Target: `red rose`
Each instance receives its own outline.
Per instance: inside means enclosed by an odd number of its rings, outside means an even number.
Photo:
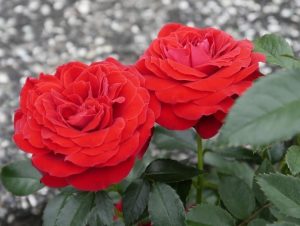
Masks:
[[[32,159],[33,164],[43,175],[41,181],[46,185],[52,187],[60,187],[71,185],[79,190],[94,191],[104,189],[112,184],[117,183],[127,176],[132,167],[137,156],[142,156],[148,144],[154,122],[154,113],[148,108],[150,96],[147,90],[143,88],[144,82],[143,78],[135,69],[126,67],[112,59],[88,65],[77,62],[69,63],[59,67],[54,76],[42,74],[37,78],[28,78],[20,94],[20,108],[16,111],[14,120],[15,128],[14,140],[19,147],[26,152],[33,154]]]
[[[215,135],[221,126],[224,118],[237,97],[241,95],[246,89],[250,87],[253,81],[261,75],[258,69],[258,62],[262,62],[266,59],[262,54],[253,52],[253,44],[247,40],[238,41],[233,39],[230,35],[220,30],[212,28],[195,28],[189,27],[179,24],[167,24],[160,31],[157,38],[153,41],[148,49],[136,64],[137,69],[143,74],[146,79],[146,87],[150,92],[151,98],[150,105],[154,110],[159,124],[169,129],[176,130],[183,130],[194,126],[202,138],[209,138]]]

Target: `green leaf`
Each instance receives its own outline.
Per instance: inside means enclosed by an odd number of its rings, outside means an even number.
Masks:
[[[266,225],[269,226],[298,226],[300,225],[292,223],[286,222],[276,222],[274,223]]]
[[[95,206],[91,212],[89,222],[94,221],[96,226],[109,226],[113,223],[114,209],[114,205],[112,200],[109,196],[106,191],[100,191],[95,194]]]
[[[271,213],[279,222],[283,222],[294,223],[296,225],[300,225],[300,219],[295,218],[287,216],[281,213],[280,212],[276,207],[273,206],[269,208],[269,209]]]
[[[62,194],[64,193],[60,194],[49,201],[44,211],[43,216],[43,226],[56,226],[57,224],[57,219],[59,214],[61,210],[65,204],[66,200],[69,196],[68,194]]]
[[[127,226],[128,225],[133,225],[139,218],[142,215],[146,208],[148,203],[150,190],[150,186],[149,182],[145,180],[140,179],[131,183],[126,190],[123,197],[123,215]]]
[[[144,178],[161,182],[170,183],[182,181],[190,179],[198,175],[199,174],[199,170],[198,169],[193,167],[187,166],[177,161],[168,159],[156,159],[150,163],[143,174]]]
[[[126,187],[125,185],[125,189],[128,185],[128,184],[137,178],[138,178],[142,175],[146,168],[150,163],[150,162],[154,160],[154,158],[151,154],[150,151],[147,151],[143,156],[143,158],[142,159],[138,159],[136,160],[133,168],[130,172],[128,176],[127,176],[125,180],[129,182],[128,183]]]
[[[148,209],[151,221],[154,226],[185,226],[185,213],[183,205],[179,197],[173,189],[168,185],[160,183],[154,183],[151,190],[149,198]]]
[[[300,218],[300,179],[293,177],[280,174],[265,174],[267,175],[262,175],[258,177],[257,181],[263,191],[267,197],[282,213],[295,218]]]
[[[253,162],[259,161],[260,158],[258,154],[254,153],[253,150],[243,147],[228,147],[230,148],[226,148],[217,150],[211,150],[225,157],[232,158],[236,159],[234,160],[238,160],[255,161]]]
[[[239,145],[246,144],[259,145],[269,143],[281,139],[287,139],[300,132],[300,76],[300,69],[297,70],[283,71],[263,78],[256,82],[251,89],[238,99],[227,117],[225,124],[221,130],[220,138],[220,142],[224,142],[230,145]]]
[[[153,142],[156,146],[159,149],[163,149],[170,150],[179,149],[192,150],[196,151],[195,133],[192,129],[188,130],[180,131],[168,130],[162,127],[158,126],[155,129],[154,135]]]
[[[188,195],[191,188],[192,182],[192,180],[185,180],[187,181],[182,181],[174,183],[170,183],[169,185],[174,189],[179,196],[184,205],[186,204],[186,200]]]
[[[116,221],[114,221],[113,224],[109,225],[112,226],[124,226],[125,225],[122,221],[118,220]],[[96,226],[98,226],[97,224]]]
[[[286,148],[283,142],[276,142],[268,146],[270,147],[268,149],[267,147],[268,160],[269,158],[272,163],[276,163],[278,162],[282,159],[286,152]]]
[[[94,193],[90,192],[88,193],[81,193],[73,195],[71,195],[66,199],[65,203],[59,212],[56,223],[56,226],[84,226],[86,225],[89,218],[90,213],[91,213],[94,200]]]
[[[269,161],[271,160],[265,159],[264,159],[260,166],[258,168],[255,173],[257,175],[262,174],[275,172],[274,168],[271,162]]]
[[[220,207],[209,204],[200,204],[202,205],[198,205],[190,210],[189,211],[187,215],[187,224],[193,226],[203,225],[210,226],[234,226],[235,222],[231,215],[226,211]]]
[[[211,152],[206,152],[204,156],[204,160],[205,164],[215,167],[218,172],[222,174],[235,176],[243,180],[250,186],[252,186],[253,176],[254,178],[254,172],[251,167],[247,164],[246,163],[238,162],[234,160],[229,160],[224,158],[218,154]]]
[[[257,170],[256,169],[255,175],[257,176],[261,174],[270,173],[271,173],[275,172],[271,163],[268,159],[265,159],[261,164]],[[255,195],[256,198],[260,204],[265,204],[267,201],[267,199],[257,182],[256,180],[253,180],[253,191]]]
[[[88,223],[88,226],[100,226],[104,225],[100,222],[99,218],[95,218],[94,217],[90,218],[90,219]],[[118,219],[119,220],[116,220],[108,226],[124,226],[126,225],[122,222],[124,221],[122,221]]]
[[[32,194],[43,187],[43,183],[40,183],[41,175],[32,165],[30,161],[31,160],[24,160],[16,162],[15,162],[3,167],[1,173],[1,179],[3,184],[6,189],[15,195],[19,195],[20,196]]]
[[[99,219],[96,213],[95,213],[94,209],[93,209],[88,220],[88,226],[102,226],[102,224]],[[109,226],[111,226],[110,224]]]
[[[289,147],[286,156],[286,161],[289,168],[293,175],[300,173],[300,146],[292,145],[294,146]]]
[[[253,220],[247,225],[250,226],[266,226],[268,222],[263,219],[258,218]]]
[[[225,206],[231,213],[233,215],[237,218],[239,219],[243,219],[249,216],[255,208],[255,199],[254,195],[252,191],[246,183],[240,179],[235,177],[226,177],[221,180],[221,182],[219,186],[219,192],[221,199]]]
[[[68,186],[66,187],[64,187],[60,189],[61,192],[65,194],[70,194],[70,195],[78,192],[79,191],[74,188],[75,187]]]
[[[278,65],[287,68],[291,68],[300,67],[300,61],[295,58],[294,55],[293,51],[289,44],[281,37],[274,34],[268,34],[259,38],[254,41],[255,47],[255,51],[263,53],[266,55],[267,61],[269,63]]]

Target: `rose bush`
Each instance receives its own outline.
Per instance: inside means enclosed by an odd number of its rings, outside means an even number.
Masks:
[[[144,80],[134,68],[127,68],[111,58],[102,62],[98,62],[88,65],[78,62],[69,63],[59,67],[54,75],[40,74],[39,78],[28,78],[20,94],[20,108],[16,111],[14,122],[15,128],[14,141],[24,151],[32,154],[32,163],[43,175],[41,181],[46,185],[52,187],[60,187],[71,185],[80,190],[94,191],[107,188],[111,184],[117,183],[127,176],[133,165],[137,156],[142,156],[147,146],[151,136],[151,131],[154,124],[154,113],[148,108],[149,96],[147,90],[143,88]]]
[[[164,26],[160,31],[157,38],[152,42],[144,54],[136,64],[137,69],[143,74],[146,80],[146,88],[150,90],[151,96],[151,106],[155,111],[158,123],[162,126],[172,130],[184,130],[194,126],[202,138],[209,138],[215,135],[221,126],[224,118],[237,97],[250,87],[253,81],[261,75],[258,69],[258,62],[264,62],[265,58],[263,54],[253,52],[253,44],[247,40],[243,40],[239,41],[234,39],[228,34],[223,31],[212,28],[196,28],[185,26],[180,24],[172,23]]]

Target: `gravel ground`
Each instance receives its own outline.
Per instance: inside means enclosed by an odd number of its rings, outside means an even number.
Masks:
[[[70,61],[78,60],[88,62],[99,60],[112,56],[126,63],[133,63],[144,50],[160,28],[164,23],[174,21],[202,27],[207,26],[213,26],[223,29],[237,38],[247,38],[251,40],[266,33],[276,32],[287,38],[299,55],[300,49],[300,0],[193,0],[122,0],[82,0],[78,1],[66,0],[0,0],[0,165],[25,157],[10,140],[13,132],[12,121],[12,115],[18,104],[18,93],[27,76],[37,76],[41,71],[51,73],[57,65]],[[37,217],[49,193],[45,188],[37,194],[26,197],[14,197],[3,189],[0,184],[0,225],[31,225],[42,225]],[[264,72],[269,72],[270,68],[265,68]]]

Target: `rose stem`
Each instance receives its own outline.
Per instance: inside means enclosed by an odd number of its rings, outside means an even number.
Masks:
[[[202,201],[202,194],[204,181],[203,174],[203,151],[202,140],[200,136],[198,134],[197,136],[197,156],[198,162],[197,166],[200,172],[197,178],[197,194],[196,198],[197,204],[200,204]]]

